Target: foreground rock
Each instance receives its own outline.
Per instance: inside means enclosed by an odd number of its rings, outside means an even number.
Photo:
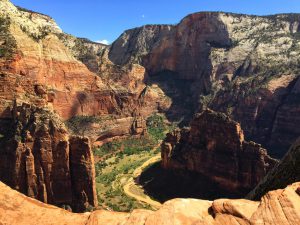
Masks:
[[[201,113],[196,115],[190,125],[190,129],[175,130],[174,132],[168,134],[161,147],[162,161],[162,167],[171,170],[186,170],[199,173],[205,176],[209,179],[219,184],[221,188],[236,192],[243,192],[246,190],[250,190],[257,185],[257,184],[277,162],[267,155],[267,151],[258,144],[252,142],[248,142],[244,140],[243,132],[239,124],[232,120],[224,114],[214,112],[210,110],[206,110]]]
[[[271,190],[282,188],[286,186],[291,183],[300,181],[300,139],[298,139],[291,147],[287,154],[284,157],[264,178],[248,195],[247,198],[251,199],[256,200],[260,199],[264,194]]]
[[[43,109],[24,103],[19,106],[16,102],[12,112],[12,120],[8,120],[6,124],[1,121],[1,133],[6,134],[0,140],[0,179],[11,187],[31,197],[47,203],[59,206],[71,206],[74,211],[82,211],[91,206],[97,206],[97,197],[95,189],[95,172],[93,156],[90,144],[87,138],[74,137],[70,138],[64,125],[58,116],[49,110]]]
[[[11,189],[2,183],[0,183],[0,223],[8,225],[19,224],[17,225],[34,224],[54,225],[58,224],[73,225],[115,225],[119,224],[130,225],[150,225],[159,224],[170,225],[179,224],[190,225],[194,224],[209,225],[232,225],[243,224],[252,225],[269,224],[284,225],[299,224],[300,220],[300,197],[296,190],[300,188],[300,183],[295,183],[282,190],[271,191],[262,198],[260,202],[255,202],[247,200],[231,200],[223,199],[212,201],[208,201],[192,199],[174,199],[164,204],[158,211],[154,212],[146,210],[135,210],[131,213],[122,213],[103,211],[95,211],[91,213],[75,214],[53,206],[51,206],[29,198]]]

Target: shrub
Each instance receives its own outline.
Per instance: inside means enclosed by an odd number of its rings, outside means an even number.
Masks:
[[[155,114],[151,116],[147,119],[147,126],[148,132],[150,136],[153,140],[157,142],[158,141],[164,139],[165,135],[164,133],[167,129],[167,128],[164,121],[165,121],[165,118],[163,116],[156,114]]]
[[[85,212],[90,212],[94,211],[95,208],[93,206],[89,205],[84,211]]]

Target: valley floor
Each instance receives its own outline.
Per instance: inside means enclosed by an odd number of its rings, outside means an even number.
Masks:
[[[99,205],[99,208],[116,211],[131,211],[134,209],[142,208],[147,209],[157,209],[161,204],[153,200],[148,196],[145,193],[142,187],[137,184],[137,180],[139,176],[147,167],[160,160],[160,144],[166,133],[174,127],[165,124],[165,119],[160,115],[154,115],[148,119],[147,134],[141,137],[128,137],[124,139],[112,141],[101,146],[100,148],[94,149],[96,173],[96,181]]]
[[[148,167],[155,163],[160,161],[161,159],[161,154],[159,153],[145,162],[133,172],[133,177],[129,179],[125,185],[124,186],[124,191],[127,195],[132,197],[141,202],[148,204],[154,208],[158,209],[157,208],[161,207],[161,203],[152,199],[147,195],[145,193],[142,186],[139,185],[139,178],[142,172]]]

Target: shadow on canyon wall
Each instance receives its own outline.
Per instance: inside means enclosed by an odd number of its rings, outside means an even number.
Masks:
[[[211,181],[207,178],[200,174],[181,170],[181,171],[166,170],[162,168],[159,162],[146,169],[141,175],[139,179],[139,184],[143,186],[145,193],[153,198],[158,201],[162,203],[168,200],[176,198],[194,198],[208,200],[214,200],[220,198],[229,198],[234,199],[238,198],[242,198],[251,190],[242,190],[238,193],[234,193],[227,190],[222,189],[216,183]]]
[[[171,106],[165,111],[163,111],[168,119],[173,122],[180,122],[178,126],[184,126],[188,125],[190,120],[195,113],[198,109],[199,105],[197,100],[201,93],[201,88],[193,88],[196,84],[196,80],[187,80],[180,78],[176,72],[168,71],[167,70],[161,72],[154,75],[149,76],[145,83],[148,85],[156,84],[162,89],[166,96],[170,97],[172,101]]]

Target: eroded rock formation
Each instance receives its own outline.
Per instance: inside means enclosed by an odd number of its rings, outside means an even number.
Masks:
[[[83,211],[90,206],[98,206],[96,187],[95,178],[95,172],[94,159],[90,143],[88,138],[75,136],[77,137],[71,137],[69,141],[70,153],[70,167],[73,198],[72,197],[73,204],[71,204],[75,207],[76,211]]]
[[[295,183],[283,189],[269,192],[258,202],[246,200],[232,200],[222,199],[213,201],[209,201],[190,199],[176,199],[166,202],[159,210],[155,212],[147,210],[135,210],[131,213],[122,213],[103,211],[95,211],[91,213],[77,214],[71,213],[56,207],[44,204],[40,202],[29,198],[11,189],[2,183],[0,183],[0,222],[9,225],[17,224],[21,225],[34,224],[54,225],[58,224],[87,225],[97,224],[110,225],[116,224],[147,225],[161,224],[168,225],[180,224],[189,225],[195,224],[204,225],[228,225],[245,224],[249,225],[272,224],[282,225],[299,224],[300,218],[300,196],[297,192],[300,186],[300,183]]]
[[[1,133],[5,135],[0,139],[0,180],[4,182],[13,188],[31,197],[47,203],[59,206],[68,205],[72,207],[74,211],[81,211],[85,209],[90,205],[97,206],[97,196],[95,190],[95,175],[93,158],[91,148],[86,138],[82,138],[74,137],[69,140],[68,132],[58,116],[49,110],[40,108],[24,103],[19,105],[16,101],[12,113],[12,120],[1,121]]]
[[[223,188],[232,191],[240,191],[251,190],[267,173],[276,163],[277,161],[267,155],[267,151],[258,144],[245,141],[243,132],[239,123],[232,120],[223,113],[217,113],[210,110],[206,110],[201,113],[196,115],[192,121],[189,129],[176,130],[168,134],[161,146],[162,162],[163,168],[172,170],[181,169],[199,173],[218,183]]]

